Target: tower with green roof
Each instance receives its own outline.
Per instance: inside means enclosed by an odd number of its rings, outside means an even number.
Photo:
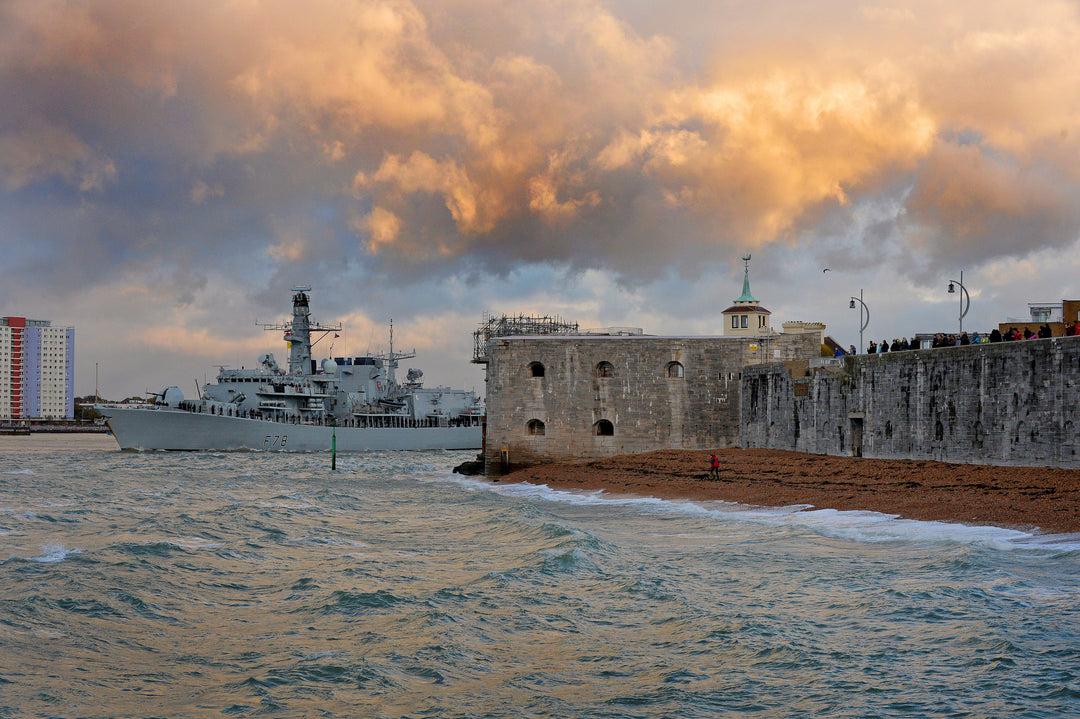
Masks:
[[[749,263],[752,255],[748,253],[741,258],[744,263],[744,276],[743,287],[741,296],[733,301],[733,305],[723,311],[724,335],[741,336],[751,336],[772,334],[769,322],[771,312],[760,305],[759,301],[753,297],[750,289],[749,270]]]

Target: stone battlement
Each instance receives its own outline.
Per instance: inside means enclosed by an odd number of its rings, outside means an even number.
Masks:
[[[957,463],[1080,468],[1080,337],[1051,338],[848,357],[842,370],[800,371],[777,364],[745,368],[742,375],[741,446],[792,450],[809,453],[895,459],[926,459]]]

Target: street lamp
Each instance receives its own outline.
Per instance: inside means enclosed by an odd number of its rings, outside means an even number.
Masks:
[[[850,299],[849,308],[855,309],[857,301],[860,306],[860,319],[859,342],[859,353],[863,353],[863,333],[868,325],[870,316],[869,308],[863,300],[863,290],[860,288],[860,296],[857,298],[853,296]],[[865,311],[865,321],[863,317]]]
[[[961,293],[959,300],[960,304],[959,329],[959,334],[963,335],[963,319],[966,315],[970,307],[970,297],[968,291],[962,282],[963,276],[963,272],[961,269],[960,280],[949,280],[948,293],[955,293],[954,283],[960,287]]]

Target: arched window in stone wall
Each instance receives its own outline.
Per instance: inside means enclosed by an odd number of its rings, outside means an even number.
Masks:
[[[597,378],[610,378],[614,377],[615,371],[613,364],[607,361],[602,361],[597,364],[595,374]]]
[[[666,369],[666,376],[669,378],[684,378],[684,367],[680,362],[672,361],[667,364]]]
[[[614,432],[613,424],[609,420],[603,419],[596,422],[593,427],[595,436],[613,436]]]
[[[527,424],[527,434],[533,436],[542,436],[546,434],[546,426],[544,422],[538,419],[530,419]]]
[[[530,376],[536,378],[541,378],[545,376],[545,368],[542,363],[535,361],[530,363],[528,367]]]
[[[1026,426],[1024,422],[1020,421],[1015,428],[1015,432],[1012,439],[1012,443],[1013,447],[1020,443],[1021,439],[1026,433]]]

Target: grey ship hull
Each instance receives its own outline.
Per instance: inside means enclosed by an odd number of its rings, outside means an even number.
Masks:
[[[301,452],[330,451],[333,432],[336,436],[336,447],[338,452],[357,452],[377,450],[465,450],[482,448],[482,430],[481,426],[439,427],[388,427],[381,428],[337,427],[303,424],[291,424],[272,421],[189,412],[162,407],[146,408],[120,408],[99,406],[98,411],[105,417],[121,449],[144,450],[278,451]]]

